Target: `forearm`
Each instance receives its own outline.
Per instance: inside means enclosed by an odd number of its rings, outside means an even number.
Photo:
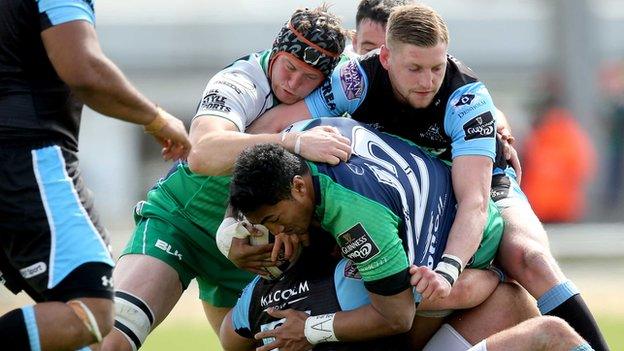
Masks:
[[[415,313],[416,306],[412,294],[412,289],[407,289],[391,298],[371,294],[371,304],[359,308],[351,311],[341,312],[337,312],[334,321],[334,332],[338,340],[347,342],[354,341],[361,341],[394,335],[406,332],[410,329]],[[375,303],[381,300],[387,300],[394,299],[389,303]]]
[[[444,253],[452,255],[461,259],[464,267],[477,250],[481,241],[483,232],[487,217],[487,198],[475,198],[458,203],[456,216],[451,228]]]
[[[103,54],[93,56],[83,63],[83,79],[70,82],[71,89],[84,103],[94,110],[105,115],[129,122],[144,125],[150,123],[157,115],[157,106],[145,97],[130,83],[119,69],[107,58]]]
[[[466,269],[459,277],[448,297],[441,299],[424,299],[418,306],[418,311],[429,311],[448,310],[465,309],[474,307],[480,304],[489,297],[498,285],[500,280],[498,275],[490,270],[472,269]]]
[[[189,166],[194,173],[209,175],[222,175],[231,174],[236,159],[242,151],[249,147],[259,144],[266,143],[279,143],[290,151],[292,151],[294,142],[291,138],[296,137],[296,133],[288,133],[284,142],[281,138],[281,134],[259,134],[253,135],[232,131],[226,131],[222,130],[204,134],[197,142],[193,144],[193,148],[189,157]]]

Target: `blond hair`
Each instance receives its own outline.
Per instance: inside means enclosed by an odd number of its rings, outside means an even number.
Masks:
[[[389,18],[387,26],[387,37],[386,41],[389,46],[396,43],[410,44],[422,47],[431,47],[435,46],[441,42],[448,44],[449,40],[449,33],[445,22],[439,14],[433,9],[426,5],[416,3],[395,8]]]

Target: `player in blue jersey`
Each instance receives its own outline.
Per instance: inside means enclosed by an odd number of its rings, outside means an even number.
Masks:
[[[444,254],[456,209],[456,202],[451,185],[450,169],[446,164],[407,141],[362,125],[351,119],[317,119],[305,125],[306,129],[320,124],[333,126],[350,139],[353,151],[351,159],[347,162],[332,166],[325,164],[305,162],[277,147],[270,145],[244,152],[237,162],[230,187],[230,204],[254,224],[262,224],[275,233],[306,233],[310,225],[319,226],[334,236],[341,249],[342,255],[354,261],[371,296],[371,305],[360,315],[345,314],[335,320],[337,334],[346,341],[357,339],[364,332],[371,337],[388,335],[410,330],[414,315],[414,299],[411,291],[409,267],[415,263],[423,276],[441,275],[452,285],[460,275],[454,258]],[[487,267],[494,258],[502,234],[503,224],[497,209],[491,204],[479,249],[474,255],[469,266],[479,268]],[[429,299],[433,291],[432,286],[417,290]],[[275,179],[268,185],[265,179]]]
[[[185,158],[191,146],[182,122],[170,115],[139,93],[100,49],[94,28],[95,19],[93,2],[89,0],[5,0],[0,3],[0,268],[2,280],[12,292],[25,291],[36,301],[35,305],[13,310],[0,317],[1,349],[20,350],[74,350],[100,342],[112,327],[113,285],[111,276],[113,263],[105,233],[94,211],[92,199],[82,180],[78,166],[78,136],[83,102],[98,112],[112,117],[141,125],[162,144],[164,159]]]
[[[280,119],[286,124],[298,119],[349,114],[356,120],[380,125],[383,130],[406,138],[452,162],[453,186],[458,199],[458,212],[451,232],[459,234],[460,240],[447,246],[447,251],[460,259],[462,267],[475,250],[484,221],[487,199],[491,197],[500,209],[507,225],[499,255],[500,264],[510,276],[519,281],[537,300],[541,313],[562,317],[597,349],[604,350],[607,346],[592,315],[574,284],[566,278],[550,252],[546,233],[521,190],[514,169],[508,166],[502,151],[504,144],[497,142],[495,117],[497,112],[488,91],[471,70],[447,53],[449,34],[443,19],[433,10],[423,5],[410,5],[395,10],[389,19],[386,43],[379,51],[339,65],[330,79],[301,103],[272,110],[265,117],[273,123]],[[437,295],[446,295],[452,286],[442,285]]]
[[[359,274],[352,261],[344,259],[338,261],[327,253],[328,248],[318,244],[305,247],[299,257],[279,280],[268,280],[257,277],[245,288],[235,307],[226,317],[220,331],[220,339],[225,350],[266,350],[272,347],[273,337],[267,336],[286,323],[294,311],[302,311],[311,315],[354,310],[371,302]],[[449,308],[447,300],[454,300],[455,306],[471,307],[473,302],[477,307],[455,313],[430,340],[424,347],[425,351],[488,351],[507,350],[526,351],[543,350],[574,351],[591,350],[582,338],[564,321],[555,317],[540,317],[521,322],[539,314],[524,290],[512,283],[498,284],[498,276],[492,272],[481,270],[470,270],[463,273],[458,283],[465,289],[474,290],[463,292],[462,296],[470,296],[475,301],[460,301],[454,296],[419,306],[419,310],[426,309]],[[410,334],[365,341],[347,343],[343,342],[323,343],[315,345],[314,350],[412,350],[407,341],[416,334],[422,334],[420,323]],[[492,314],[498,312],[505,307],[505,314],[501,317],[491,318]],[[326,235],[315,235],[314,239],[323,239]],[[473,275],[472,281],[465,282],[468,275]],[[474,291],[482,296],[471,296]],[[309,242],[304,234],[302,241]],[[476,290],[472,285],[480,285]],[[289,350],[288,346],[279,349]]]

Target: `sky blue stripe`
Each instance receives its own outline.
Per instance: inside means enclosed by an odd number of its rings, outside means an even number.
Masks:
[[[51,235],[51,252],[49,266],[49,275],[48,288],[53,288],[72,271],[82,264],[89,262],[101,262],[113,266],[113,262],[105,245],[78,197],[72,180],[68,175],[65,168],[65,163],[59,146],[52,146],[32,151],[35,174],[39,185],[43,203],[48,217]]]
[[[538,307],[541,313],[545,314],[551,311],[560,305],[574,295],[579,294],[579,290],[570,280],[559,284],[549,290],[540,297],[537,301]]]
[[[76,20],[84,20],[92,24],[95,24],[95,15],[91,6],[84,0],[38,0],[38,4],[39,12],[47,15],[52,25],[57,25]]]
[[[335,288],[339,304],[342,311],[347,311],[355,309],[365,305],[370,304],[369,296],[362,280],[360,279],[345,277],[345,268],[348,260],[342,259],[338,264],[335,270],[334,279]]]
[[[36,322],[35,313],[33,306],[27,306],[22,308],[22,311],[29,339],[30,347],[31,351],[41,351],[39,338],[38,327]]]

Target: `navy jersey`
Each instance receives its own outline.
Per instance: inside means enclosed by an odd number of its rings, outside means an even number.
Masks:
[[[441,258],[456,211],[456,201],[452,189],[450,167],[442,161],[424,151],[413,143],[346,118],[324,118],[302,123],[294,128],[311,128],[318,125],[336,126],[342,135],[350,139],[353,152],[349,161],[335,166],[317,163],[310,163],[317,196],[316,214],[324,230],[332,234],[341,248],[343,256],[355,261],[370,292],[387,295],[397,293],[409,286],[407,268],[412,264],[434,267]]]
[[[68,86],[59,78],[47,56],[41,37],[41,32],[53,26],[71,21],[82,20],[93,24],[95,20],[92,0],[1,0],[0,5],[0,139],[62,139],[75,148],[77,143],[82,105],[72,94]]]
[[[483,83],[479,81],[471,70],[448,54],[445,76],[442,84],[431,105],[422,109],[416,109],[397,100],[394,95],[388,72],[380,63],[378,51],[340,64],[333,72],[332,76],[304,100],[313,118],[333,116],[340,116],[346,113],[359,121],[371,124],[378,124],[382,130],[408,139],[446,160],[463,155],[480,155],[490,157],[499,167],[504,168],[506,163],[496,142],[495,108],[489,93]]]

